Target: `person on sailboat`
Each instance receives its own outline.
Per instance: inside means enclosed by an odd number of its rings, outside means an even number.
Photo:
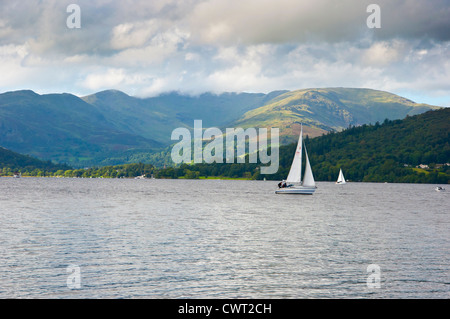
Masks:
[[[278,184],[279,189],[280,188],[284,188],[288,185],[286,185],[286,181],[284,180],[282,181]]]

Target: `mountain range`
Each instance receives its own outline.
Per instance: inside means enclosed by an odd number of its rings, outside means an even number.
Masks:
[[[316,138],[305,137],[305,144],[308,148],[314,177],[318,181],[335,181],[340,169],[344,170],[346,179],[350,181],[449,184],[450,180],[450,108],[444,108],[434,111],[430,111],[414,116],[408,116],[402,120],[384,120],[382,124],[353,126],[337,133],[331,132]],[[0,176],[12,176],[14,172],[19,171],[25,176],[87,177],[118,178],[143,176],[161,178],[186,178],[190,179],[205,178],[227,178],[281,180],[287,176],[296,147],[296,142],[279,147],[279,169],[275,174],[263,175],[259,168],[262,163],[226,164],[219,163],[183,164],[177,167],[157,168],[150,164],[137,163],[82,169],[74,169],[65,165],[57,165],[12,152],[0,147]]]
[[[229,127],[280,127],[281,143],[293,142],[298,134],[300,122],[304,124],[304,132],[312,137],[319,136],[329,131],[339,131],[347,127],[401,118],[441,107],[417,103],[391,93],[368,89],[338,88],[317,88],[292,91],[275,91],[267,94],[259,93],[232,93],[214,94],[210,93],[194,96],[171,93],[149,98],[132,97],[120,91],[109,90],[82,97],[67,93],[41,95],[29,90],[0,93],[0,146],[17,152],[60,163],[66,163],[75,167],[121,164],[140,161],[149,162],[153,155],[166,149],[172,144],[171,133],[177,127],[192,128],[195,119],[203,119],[203,127],[217,127],[223,129]]]

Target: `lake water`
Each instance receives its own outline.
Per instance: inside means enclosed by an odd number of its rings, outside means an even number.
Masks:
[[[434,190],[435,185],[357,183],[337,186],[333,183],[320,183],[314,196],[274,195],[277,182],[261,181],[77,179],[35,178],[0,178],[0,298],[284,298],[450,298],[450,189],[440,193]],[[368,272],[369,265],[375,265],[376,272]]]

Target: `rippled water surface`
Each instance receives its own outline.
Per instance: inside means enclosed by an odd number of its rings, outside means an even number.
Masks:
[[[350,183],[346,185],[319,183],[317,192],[312,196],[290,195],[274,195],[277,182],[201,180],[115,180],[104,179],[0,178],[0,298],[450,298],[450,191],[438,193],[434,189],[435,185]],[[68,283],[70,265],[79,266],[80,288],[76,289]],[[372,273],[366,270],[372,264],[378,265],[380,272]],[[380,279],[379,289],[370,284],[374,275]]]

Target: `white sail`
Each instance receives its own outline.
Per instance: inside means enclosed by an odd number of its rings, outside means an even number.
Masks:
[[[287,178],[287,183],[294,183],[298,184],[301,183],[301,179],[302,155],[302,129],[301,127],[301,132],[299,138],[296,150],[292,164]]]
[[[315,182],[310,164],[308,156],[306,149],[306,145],[304,148],[305,150],[306,160],[306,164],[303,182],[302,186],[307,187],[315,187]]]
[[[314,179],[307,152],[305,147],[306,162],[303,183],[301,183],[302,173],[302,156],[303,138],[302,139],[303,130],[301,127],[301,132],[299,138],[295,154],[286,182],[288,185],[281,183],[279,183],[279,189],[274,192],[277,194],[301,194],[312,195],[315,191],[316,188]]]
[[[345,184],[346,182],[341,168],[340,171],[340,172],[336,183],[339,184]]]

